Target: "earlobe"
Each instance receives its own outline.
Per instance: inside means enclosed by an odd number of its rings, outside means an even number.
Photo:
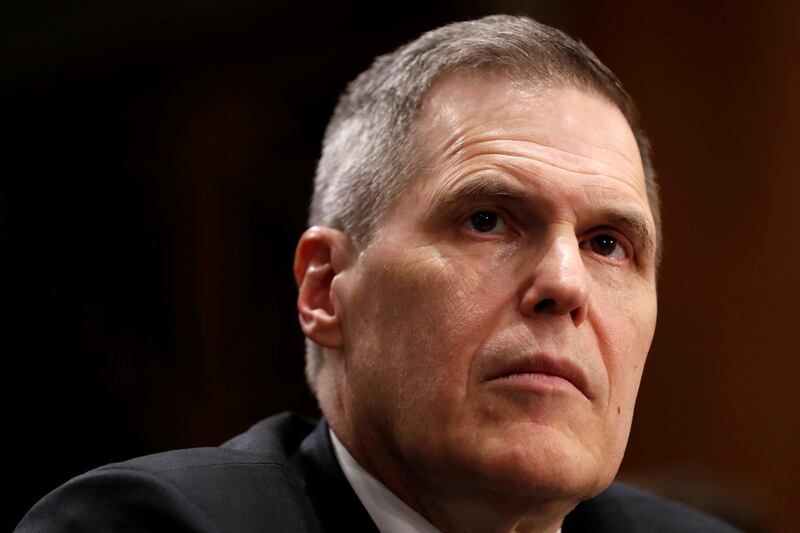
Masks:
[[[332,228],[315,226],[305,231],[298,242],[293,269],[298,289],[297,305],[301,327],[306,337],[323,346],[330,348],[340,348],[342,343],[341,323],[335,299],[332,290],[334,277],[342,273],[353,257],[352,246],[348,237],[342,232]]]

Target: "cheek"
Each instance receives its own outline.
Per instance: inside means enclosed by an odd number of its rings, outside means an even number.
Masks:
[[[366,263],[360,279],[370,280],[353,293],[348,308],[360,311],[347,317],[345,343],[360,367],[369,372],[363,378],[373,382],[377,394],[393,393],[395,405],[401,406],[406,416],[427,412],[437,412],[437,418],[444,417],[464,400],[472,358],[491,330],[491,322],[497,314],[490,297],[497,291],[486,274],[463,256],[445,256],[432,247],[421,247],[394,254],[381,254],[374,264]]]
[[[610,414],[617,413],[631,417],[641,377],[654,332],[656,315],[655,293],[646,286],[623,287],[609,287],[605,294],[601,292],[594,310],[595,319],[594,323],[601,354],[608,374],[609,394],[609,403],[607,407]]]
[[[612,295],[602,301],[607,305],[595,305],[592,322],[607,375],[608,393],[606,406],[599,413],[604,427],[602,431],[605,436],[602,452],[610,469],[607,475],[613,476],[625,451],[633,418],[635,403],[644,366],[655,326],[655,299],[646,293],[634,291],[623,291],[624,298],[620,298],[620,291],[611,288]]]

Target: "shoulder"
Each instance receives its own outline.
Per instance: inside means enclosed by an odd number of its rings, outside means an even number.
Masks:
[[[572,533],[584,531],[601,532],[675,532],[707,532],[732,533],[739,530],[717,519],[701,513],[685,505],[662,498],[621,482],[614,482],[608,489],[597,496],[578,505],[574,511],[567,516],[564,525],[563,533]]]
[[[253,531],[261,529],[267,524],[280,530],[306,530],[307,505],[302,488],[302,480],[292,466],[291,455],[315,425],[292,415],[279,415],[264,420],[245,433],[219,447],[177,450],[151,455],[101,467],[71,480],[46,496],[30,510],[16,531],[117,530],[123,525],[126,531]]]

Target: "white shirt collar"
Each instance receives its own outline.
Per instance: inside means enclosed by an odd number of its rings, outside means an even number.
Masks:
[[[329,433],[332,441],[335,454],[344,474],[354,491],[381,533],[441,533],[433,525],[397,497],[385,486],[362,467],[352,456],[329,427]],[[556,533],[561,533],[561,527]]]
[[[362,467],[355,460],[333,432],[329,430],[335,454],[344,474],[354,491],[381,533],[439,533],[439,530],[396,496]]]

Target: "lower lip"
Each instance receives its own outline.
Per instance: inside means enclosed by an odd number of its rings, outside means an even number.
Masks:
[[[505,388],[509,388],[525,392],[566,393],[574,394],[575,393],[583,394],[572,382],[562,377],[556,375],[540,373],[519,373],[496,378],[488,382],[494,386],[499,386]]]

